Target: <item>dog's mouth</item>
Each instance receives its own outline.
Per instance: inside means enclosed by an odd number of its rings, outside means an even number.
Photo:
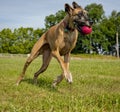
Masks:
[[[90,34],[92,31],[92,26],[91,28],[92,25],[92,21],[91,23],[89,22],[83,22],[85,23],[78,22],[74,22],[75,26],[80,33],[86,35],[86,34]]]
[[[75,22],[75,26],[80,33],[82,33],[82,27],[85,25],[82,25],[82,26],[76,23]]]

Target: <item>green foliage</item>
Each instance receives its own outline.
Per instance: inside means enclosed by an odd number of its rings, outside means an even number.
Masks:
[[[101,4],[92,3],[92,4],[86,6],[85,8],[88,12],[89,16],[94,22],[93,26],[92,27],[93,31],[92,34],[86,36],[79,34],[78,40],[76,46],[76,48],[71,52],[76,53],[92,53],[99,54],[105,51],[108,51],[109,53],[112,51],[112,47],[116,45],[116,32],[118,32],[119,36],[119,41],[120,39],[120,12],[118,12],[114,10],[112,11],[110,16],[109,17],[105,17],[105,15],[103,7]],[[36,41],[40,38],[40,36],[52,26],[60,22],[64,17],[66,15],[64,11],[62,10],[61,10],[57,12],[57,13],[46,16],[45,21],[45,29],[38,29],[34,30],[33,28],[22,28],[14,29],[14,31],[12,31],[9,29],[4,29],[1,31],[0,32],[0,53],[30,53],[31,49]]]
[[[108,59],[85,59],[71,60],[70,69],[73,75],[73,83],[74,84],[70,85],[64,80],[62,81],[59,86],[55,89],[51,88],[52,81],[61,73],[59,64],[58,63],[55,59],[52,60],[49,67],[48,67],[47,71],[41,74],[38,79],[38,84],[36,85],[33,84],[33,74],[38,70],[40,66],[42,61],[41,58],[37,58],[29,67],[24,80],[23,80],[19,86],[15,86],[15,82],[20,73],[26,58],[19,57],[7,58],[2,58],[1,56],[0,61],[0,112],[120,112],[120,74],[119,76],[120,70],[120,60],[113,59],[109,59],[106,57]]]
[[[48,16],[46,16],[45,21],[45,25],[46,29],[48,29],[52,26],[58,23],[64,18],[65,14],[66,13],[62,10],[58,11],[55,15],[52,14]]]
[[[0,52],[6,53],[10,51],[10,47],[13,45],[14,39],[15,38],[14,35],[13,35],[11,30],[9,29],[3,29],[0,33]]]
[[[3,29],[0,33],[0,52],[3,53],[19,53],[23,54],[30,53],[31,49],[35,43],[40,37],[43,33],[44,31],[43,29],[39,29],[33,30],[33,28],[26,28],[20,27],[22,28],[14,29],[13,33],[10,29]]]
[[[86,6],[85,9],[86,10],[88,11],[89,15],[89,17],[95,22],[93,23],[98,23],[99,21],[103,19],[104,15],[104,13],[103,6],[100,4],[93,3],[91,4]]]
[[[120,16],[118,16],[119,14],[119,12],[113,11],[111,14],[112,18],[110,17],[105,17],[104,12],[103,6],[100,4],[92,3],[94,4],[87,5],[85,8],[88,12],[90,18],[94,21],[94,25],[92,26],[93,30],[92,34],[90,35],[84,36],[80,34],[79,35],[75,49],[71,52],[74,53],[94,53],[99,54],[100,52],[100,51],[97,50],[101,50],[101,52],[106,51],[110,52],[112,50],[111,47],[116,44],[116,28],[120,26],[117,25],[120,24],[119,22]],[[52,26],[58,23],[65,15],[64,11],[59,11],[54,15],[47,16],[45,20],[46,22],[45,27],[46,25],[46,29],[48,29]],[[119,37],[120,39],[120,36]]]

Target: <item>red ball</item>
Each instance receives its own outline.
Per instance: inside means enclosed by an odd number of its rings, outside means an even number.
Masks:
[[[92,28],[87,26],[83,26],[82,29],[82,33],[86,35],[91,33],[92,32]]]

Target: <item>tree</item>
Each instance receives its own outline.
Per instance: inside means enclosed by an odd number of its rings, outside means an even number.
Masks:
[[[65,14],[66,13],[62,10],[58,11],[55,15],[52,14],[48,16],[46,16],[45,20],[45,24],[46,30],[50,28],[52,26],[53,26],[58,23],[64,18]]]
[[[10,48],[13,44],[15,39],[15,37],[12,32],[8,27],[7,29],[3,29],[0,33],[0,52],[2,53],[6,53],[10,52]]]
[[[13,33],[10,29],[3,29],[0,33],[0,53],[21,53],[23,54],[30,53],[32,48],[35,43],[40,37],[43,34],[44,30],[45,29],[39,29],[33,30],[33,28],[26,28],[20,27],[22,28],[14,29]]]
[[[115,45],[116,45],[116,33],[117,31],[119,35],[120,33],[120,12],[118,12],[114,10],[112,11],[110,16],[109,17],[105,17],[104,13],[103,6],[100,4],[93,3],[93,4],[88,5],[84,8],[88,11],[89,17],[90,18],[94,21],[94,23],[92,27],[93,31],[92,34],[84,36],[79,33],[79,34],[75,49],[71,52],[74,53],[91,53],[91,51],[98,54],[104,52],[102,51],[107,51],[110,53]],[[31,50],[36,41],[40,38],[42,34],[52,26],[60,22],[64,17],[66,15],[64,11],[62,9],[54,14],[52,14],[48,16],[46,16],[45,21],[45,29],[38,29],[34,30],[33,28],[23,28],[23,27],[16,29],[15,28],[13,32],[12,30],[8,28],[1,31],[0,32],[0,53],[30,53]],[[120,35],[118,36],[119,40],[120,40]]]
[[[102,5],[100,4],[93,3],[91,4],[86,6],[85,9],[86,10],[88,11],[89,16],[92,20],[94,23],[99,23],[104,17],[104,10]]]
[[[35,43],[40,37],[43,33],[45,31],[43,29],[39,29],[33,30],[33,28],[24,28],[22,27],[16,30],[15,28],[14,33],[15,37],[17,37],[17,39],[14,44],[15,45],[14,48],[16,51],[14,52],[19,53],[26,53],[24,54],[29,53],[30,53],[32,48]]]

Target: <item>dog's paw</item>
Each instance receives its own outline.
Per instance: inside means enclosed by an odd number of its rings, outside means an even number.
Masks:
[[[72,83],[73,81],[71,72],[70,74],[69,72],[66,76],[65,74],[67,82]]]
[[[33,77],[33,84],[36,85],[37,85],[37,78],[35,77]]]
[[[18,86],[19,84],[19,82],[18,82],[14,85]]]
[[[21,76],[17,79],[16,84],[18,86],[24,78]]]
[[[53,82],[51,86],[52,88],[56,88],[56,83]]]

